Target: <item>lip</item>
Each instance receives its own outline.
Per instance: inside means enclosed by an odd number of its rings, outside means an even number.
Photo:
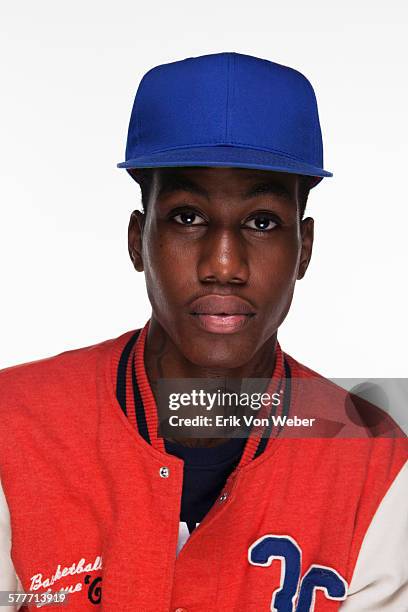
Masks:
[[[213,294],[211,295],[201,296],[193,301],[190,306],[190,314],[200,327],[206,331],[211,333],[222,334],[230,334],[238,332],[246,326],[252,319],[256,313],[252,306],[245,300],[236,296],[225,296]]]

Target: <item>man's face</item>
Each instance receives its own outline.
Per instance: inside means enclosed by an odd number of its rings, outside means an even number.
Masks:
[[[313,239],[313,219],[300,220],[298,197],[298,175],[238,168],[158,168],[155,173],[146,215],[136,212],[132,214],[129,231],[129,250],[137,270],[144,270],[148,294],[152,307],[152,316],[161,326],[185,358],[196,365],[208,368],[237,368],[249,362],[268,339],[275,334],[289,310],[296,280],[304,275],[311,255]]]

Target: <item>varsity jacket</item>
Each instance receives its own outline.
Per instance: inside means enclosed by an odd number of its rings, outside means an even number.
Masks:
[[[115,339],[1,371],[0,380],[0,591],[67,592],[66,611],[102,610],[108,612],[206,612],[214,609],[235,612],[289,611],[398,612],[408,611],[408,475],[406,438],[386,416],[371,429],[351,418],[346,393],[278,349],[273,380],[286,381],[281,412],[302,417],[317,415],[317,428],[308,435],[299,436],[275,427],[268,436],[250,435],[238,466],[229,477],[216,503],[188,539],[180,534],[179,522],[184,462],[167,453],[158,432],[157,408],[143,362],[147,324],[142,331],[130,331]],[[40,604],[31,603],[26,609],[37,610]],[[18,605],[10,605],[5,612],[17,611]]]

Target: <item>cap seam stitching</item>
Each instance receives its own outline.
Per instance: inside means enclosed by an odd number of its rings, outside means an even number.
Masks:
[[[241,146],[248,149],[272,153],[277,153],[290,159],[296,161],[312,166],[316,165],[277,149],[271,149],[247,144],[242,142],[236,141],[228,143],[222,142],[218,141],[212,141],[205,143],[191,143],[170,147],[162,148],[164,149],[151,150],[146,153],[141,153],[140,157],[147,155],[153,155],[157,153],[165,153],[163,152],[203,147],[220,146]],[[132,161],[132,159],[138,159],[137,156],[124,161]]]
[[[227,54],[227,87],[226,104],[225,127],[225,139],[228,140],[228,130],[229,110],[230,91],[231,81],[231,58],[229,54]]]

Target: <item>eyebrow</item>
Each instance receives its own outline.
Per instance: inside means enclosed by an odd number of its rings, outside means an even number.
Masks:
[[[162,182],[159,191],[159,196],[179,191],[185,191],[206,197],[208,200],[208,193],[206,189],[184,176],[169,175],[162,178]],[[249,199],[267,194],[271,194],[289,201],[293,201],[293,197],[287,188],[282,184],[274,180],[269,180],[265,181],[261,181],[249,189],[243,196],[244,200]]]
[[[183,176],[178,176],[173,175],[169,176],[164,176],[162,179],[161,184],[158,195],[159,196],[179,191],[185,191],[201,195],[208,198],[208,192],[202,187],[197,184],[193,181]]]
[[[259,183],[255,185],[245,194],[244,198],[247,199],[267,194],[270,194],[289,201],[293,201],[293,197],[288,189],[282,184],[274,180],[267,180]]]

